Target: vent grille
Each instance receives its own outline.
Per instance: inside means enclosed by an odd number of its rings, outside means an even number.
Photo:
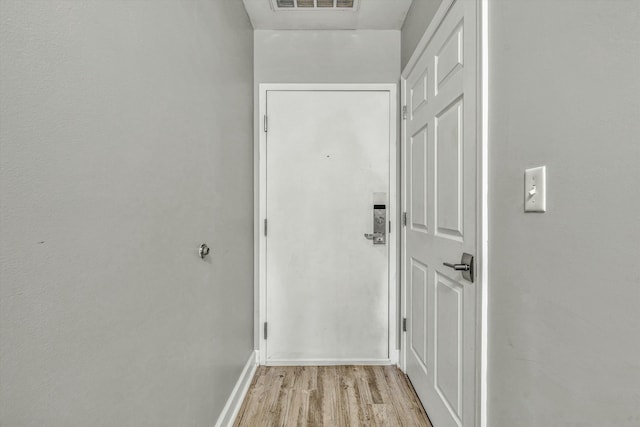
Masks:
[[[358,6],[359,0],[270,0],[275,11],[298,10],[351,10],[349,11],[356,10]]]
[[[333,0],[316,0],[317,4],[317,7],[324,7],[322,8],[330,7],[334,7],[334,3]]]

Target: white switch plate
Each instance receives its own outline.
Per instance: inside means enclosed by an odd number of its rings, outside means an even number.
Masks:
[[[540,167],[525,169],[525,212],[546,212],[546,169],[545,165]]]

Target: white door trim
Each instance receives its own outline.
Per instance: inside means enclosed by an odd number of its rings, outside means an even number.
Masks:
[[[476,297],[476,397],[475,426],[487,427],[487,348],[488,256],[488,119],[488,0],[456,0],[459,1],[476,1],[478,10],[476,41],[478,55],[476,72],[477,158],[477,179],[476,200],[477,230],[475,262],[476,262],[477,276],[474,284],[477,288]],[[401,105],[407,105],[406,81],[433,36],[455,0],[443,0],[440,6],[401,74]],[[406,317],[406,294],[405,229],[403,226],[402,230],[401,259],[401,308],[402,318]],[[401,178],[401,195],[403,212],[407,211],[406,200],[405,157],[402,151]],[[402,332],[399,365],[406,373],[406,333]],[[401,129],[401,147],[405,147],[404,142],[406,135],[406,121],[402,120]]]
[[[398,195],[397,188],[397,131],[398,108],[397,97],[397,84],[264,84],[259,84],[259,103],[257,123],[259,136],[256,141],[258,157],[255,173],[258,178],[257,197],[258,207],[255,220],[254,243],[258,253],[258,273],[256,283],[254,284],[257,297],[257,312],[255,318],[254,332],[258,343],[259,365],[266,365],[266,344],[263,331],[266,309],[266,239],[264,235],[264,220],[266,216],[266,136],[264,118],[267,113],[267,91],[348,91],[389,92],[390,107],[389,128],[389,169],[390,173],[389,192],[389,207],[388,212],[392,227],[388,236],[389,256],[389,360],[380,361],[352,360],[351,364],[398,364],[397,342],[398,324],[397,308],[398,268],[397,260],[400,225],[397,220]],[[303,365],[329,365],[339,363],[344,364],[344,361],[323,359],[319,360],[297,361],[289,364]]]

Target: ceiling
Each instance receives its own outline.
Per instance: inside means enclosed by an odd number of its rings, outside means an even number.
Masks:
[[[359,0],[356,10],[330,10],[316,9],[302,10],[298,9],[290,10],[276,10],[272,4],[276,0],[243,0],[246,9],[255,30],[256,29],[295,30],[339,30],[358,29],[397,30],[401,28],[412,0]]]

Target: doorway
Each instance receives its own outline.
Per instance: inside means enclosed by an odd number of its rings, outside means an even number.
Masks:
[[[396,336],[396,205],[396,86],[387,84],[337,85],[274,84],[260,86],[260,95],[259,182],[259,305],[260,363],[270,365],[392,364],[397,362]]]

